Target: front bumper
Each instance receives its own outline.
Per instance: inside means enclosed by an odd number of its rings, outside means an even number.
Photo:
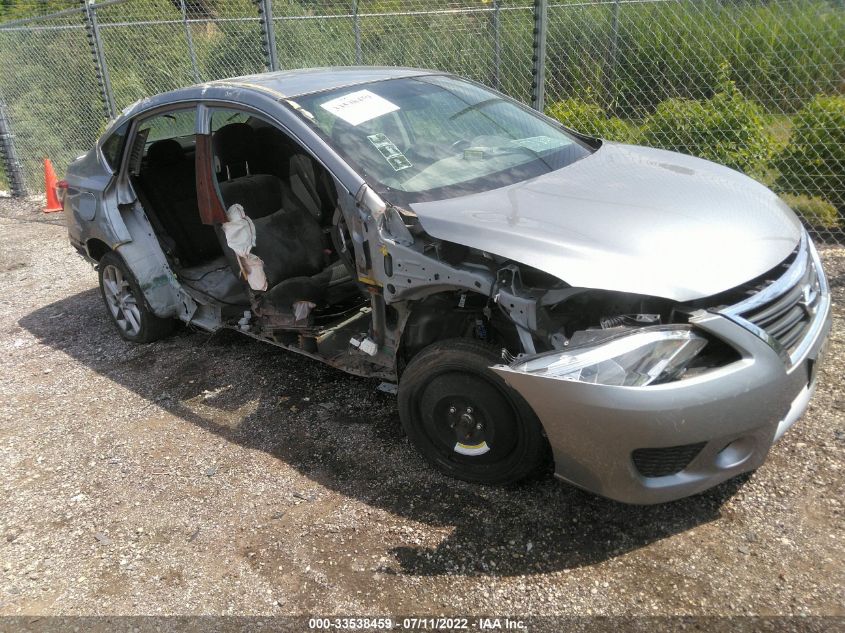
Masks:
[[[543,424],[554,454],[556,475],[561,479],[602,496],[629,503],[646,504],[666,502],[703,491],[741,473],[755,469],[763,463],[773,443],[804,413],[815,389],[817,370],[826,346],[831,326],[830,295],[825,291],[801,348],[801,354],[785,364],[783,357],[759,336],[723,314],[707,313],[690,321],[694,326],[730,343],[741,353],[741,360],[687,380],[643,387],[618,387],[562,380],[516,370],[515,365],[492,368],[529,403]],[[686,447],[696,454],[677,473],[644,477],[633,456],[638,449],[666,449]]]

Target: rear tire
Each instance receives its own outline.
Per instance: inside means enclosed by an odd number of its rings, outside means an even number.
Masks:
[[[496,374],[488,368],[501,361],[496,349],[473,339],[449,339],[430,345],[413,357],[401,377],[398,394],[398,403],[401,422],[411,442],[435,468],[452,477],[475,483],[502,485],[518,482],[542,472],[549,463],[550,450],[540,422],[528,404]]]
[[[175,320],[156,316],[147,306],[143,294],[137,281],[121,257],[111,250],[100,259],[98,268],[101,294],[107,310],[121,337],[129,341],[139,343],[149,343],[169,335],[174,330]]]

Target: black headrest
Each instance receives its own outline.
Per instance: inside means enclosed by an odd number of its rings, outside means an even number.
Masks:
[[[247,123],[231,123],[214,132],[212,139],[213,150],[221,166],[239,166],[250,159],[250,149],[254,141],[254,131]]]
[[[148,150],[147,155],[148,160],[158,166],[165,165],[173,165],[181,162],[184,158],[184,151],[182,147],[176,140],[170,139],[163,139],[155,142],[151,144]]]

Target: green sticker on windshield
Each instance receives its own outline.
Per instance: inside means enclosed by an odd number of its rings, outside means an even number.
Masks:
[[[395,171],[400,171],[412,167],[411,163],[398,148],[383,132],[378,134],[368,135],[367,138]]]

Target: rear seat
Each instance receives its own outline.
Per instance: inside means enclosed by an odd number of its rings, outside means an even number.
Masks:
[[[222,250],[213,228],[202,223],[198,209],[194,160],[186,160],[183,148],[176,140],[168,139],[151,143],[147,153],[147,166],[137,178],[160,223],[176,244],[176,253],[182,265],[191,265],[210,260],[221,255]]]

